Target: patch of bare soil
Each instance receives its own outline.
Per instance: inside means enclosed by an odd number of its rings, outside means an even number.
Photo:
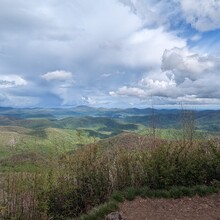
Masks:
[[[123,219],[130,220],[220,220],[220,192],[215,194],[204,197],[195,196],[191,198],[186,197],[178,199],[146,199],[138,198],[133,201],[126,201],[120,205],[120,210],[119,210],[122,215]]]

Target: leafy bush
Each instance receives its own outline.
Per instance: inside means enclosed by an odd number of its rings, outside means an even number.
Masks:
[[[208,187],[194,187],[197,185],[210,185],[215,180],[219,180],[220,152],[217,142],[203,142],[199,143],[194,141],[193,145],[187,146],[183,146],[178,142],[164,143],[153,148],[140,148],[128,149],[120,147],[112,149],[103,148],[94,144],[82,148],[77,150],[71,155],[66,154],[58,161],[52,163],[51,170],[44,174],[11,174],[5,179],[6,187],[5,194],[10,195],[3,205],[9,211],[5,217],[13,217],[22,216],[22,219],[31,219],[34,215],[39,219],[44,219],[45,215],[54,219],[60,219],[76,217],[88,212],[98,205],[103,204],[100,208],[92,213],[89,218],[86,214],[82,219],[102,219],[104,214],[109,211],[117,209],[117,203],[121,202],[125,199],[132,200],[137,196],[148,197],[153,197],[178,198],[184,195],[191,196],[197,194],[202,196],[212,192],[216,192],[216,186]],[[24,214],[24,200],[28,201],[25,193],[29,193],[31,212]],[[10,203],[16,201],[16,209],[9,209]],[[112,196],[111,202],[106,202]]]
[[[71,157],[69,161],[62,161],[65,166],[66,172],[60,172],[61,176],[59,178],[66,179],[60,183],[58,182],[56,190],[50,196],[50,210],[51,215],[57,215],[72,216],[76,216],[88,211],[93,207],[106,201],[114,190],[126,190],[123,197],[118,193],[113,193],[113,198],[117,201],[123,201],[123,199],[133,200],[137,194],[146,197],[168,197],[178,198],[184,195],[190,196],[193,194],[191,190],[185,187],[205,184],[209,184],[215,179],[217,179],[217,169],[220,164],[219,148],[211,143],[195,143],[190,147],[178,145],[178,142],[159,146],[153,149],[139,149],[141,148],[130,149],[120,148],[107,150],[94,144],[79,150]],[[199,188],[197,194],[201,195],[206,194],[206,189]],[[57,203],[54,197],[59,199],[63,198],[61,209],[59,207],[61,202]],[[163,189],[168,189],[173,186],[184,186],[181,188],[173,188],[168,192]],[[139,191],[140,188],[146,186],[150,187]],[[155,191],[151,189],[162,189],[159,191]],[[68,185],[69,187],[67,191],[64,190]]]

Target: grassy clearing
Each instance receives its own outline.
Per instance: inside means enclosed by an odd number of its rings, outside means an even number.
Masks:
[[[12,126],[6,126],[4,127],[0,127],[0,171],[6,171],[11,169],[15,169],[17,171],[32,171],[43,169],[45,166],[48,167],[48,163],[52,160],[54,160],[61,155],[67,152],[74,152],[77,148],[87,144],[92,143],[99,139],[89,136],[86,132],[82,131],[64,129],[50,128],[33,130],[20,127]]]
[[[156,136],[159,138],[169,140],[178,140],[182,138],[182,130],[180,129],[171,129],[173,128],[167,129],[157,128],[156,131]],[[199,140],[205,140],[210,137],[217,136],[220,134],[216,132],[210,132],[202,130],[195,130],[194,139]],[[151,132],[152,128],[141,127],[138,132],[141,135],[147,136],[151,135],[152,131]]]

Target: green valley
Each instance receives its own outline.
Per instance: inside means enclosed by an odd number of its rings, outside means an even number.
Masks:
[[[136,195],[140,195],[139,187],[148,187],[149,193],[153,190],[172,190],[173,186],[184,187],[193,187],[197,185],[207,185],[207,190],[217,191],[216,186],[212,186],[213,182],[220,180],[219,121],[220,111],[205,111],[142,109],[97,109],[83,106],[70,109],[24,109],[0,108],[0,173],[1,177],[0,186],[3,192],[0,198],[0,215],[4,218],[25,219],[64,219],[77,217],[90,212],[94,207],[110,200],[107,207],[112,204],[111,197],[117,191],[124,192],[127,199],[126,191],[131,186]],[[24,207],[31,209],[31,215]],[[102,219],[104,214],[99,215],[102,216],[93,219]],[[88,219],[85,215],[82,219]]]

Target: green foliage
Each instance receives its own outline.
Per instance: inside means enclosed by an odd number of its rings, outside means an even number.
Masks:
[[[46,211],[47,209],[47,196],[45,193],[47,190],[46,173],[36,173],[18,172],[20,173],[10,171],[6,175],[2,175],[0,184],[2,189],[2,199],[1,197],[2,206],[5,207],[5,211],[2,213],[0,213],[0,218],[3,219],[43,219],[45,215],[47,215]]]
[[[82,215],[80,218],[80,220],[102,220],[105,216],[105,215],[118,209],[118,202],[114,200],[110,200],[110,201],[103,204],[92,210],[89,214],[85,215]]]
[[[131,187],[127,188],[124,192],[124,195],[125,199],[131,201],[135,199],[136,195],[137,194],[138,194],[135,188]]]
[[[117,201],[118,202],[123,202],[125,199],[123,193],[119,191],[115,191],[111,194],[113,195],[111,196],[113,200]]]
[[[196,193],[199,195],[206,195],[209,191],[214,192],[215,188],[193,188],[192,189],[186,187],[204,184],[211,184],[214,179],[218,179],[216,171],[220,163],[219,148],[213,144],[201,142],[203,143],[194,143],[194,146],[188,147],[183,147],[174,143],[159,146],[153,149],[146,149],[138,148],[132,149],[120,148],[108,150],[97,145],[91,145],[77,151],[67,161],[67,158],[62,162],[65,166],[65,171],[60,172],[62,183],[59,182],[54,192],[50,196],[50,205],[49,212],[53,216],[59,215],[75,217],[106,201],[114,190],[112,198],[120,203],[123,199],[132,200],[138,195],[144,197],[153,197],[178,198],[184,195],[192,196]],[[122,194],[115,190],[124,191]],[[169,188],[169,191],[164,190]]]
[[[135,199],[136,196],[147,197],[153,197],[178,198],[185,195],[190,196],[197,194],[203,196],[217,191],[218,187],[216,180],[220,180],[220,151],[218,138],[208,141],[202,140],[198,141],[194,140],[192,144],[183,145],[182,141],[160,141],[153,146],[151,140],[145,140],[136,135],[132,135],[132,140],[136,140],[137,144],[127,147],[120,142],[117,136],[115,140],[115,147],[106,147],[102,143],[90,143],[95,141],[82,131],[62,130],[55,128],[45,129],[46,139],[41,132],[30,136],[30,130],[19,131],[23,135],[16,150],[12,147],[12,151],[16,153],[2,159],[1,164],[7,172],[3,173],[4,181],[0,182],[5,198],[0,206],[6,213],[2,214],[4,218],[31,219],[45,219],[50,218],[57,219],[76,218],[87,212],[81,219],[103,219],[105,214],[116,209],[118,202]],[[19,133],[12,130],[18,128],[10,128],[7,132]],[[149,141],[147,145],[143,145],[142,141]],[[109,140],[105,143],[111,144],[113,139]],[[36,169],[39,164],[44,165]],[[34,167],[30,164],[35,161]],[[86,144],[79,147],[80,143]],[[103,204],[94,210],[93,208]],[[24,208],[28,207],[29,212]],[[125,139],[129,136],[124,135]]]
[[[0,127],[0,171],[6,171],[12,169],[18,171],[31,171],[40,170],[45,168],[47,169],[50,165],[50,160],[55,160],[64,153],[69,152],[73,152],[79,147],[93,142],[98,139],[88,135],[83,131],[71,130],[65,129],[49,128],[41,130],[35,130],[27,129],[20,127]]]

